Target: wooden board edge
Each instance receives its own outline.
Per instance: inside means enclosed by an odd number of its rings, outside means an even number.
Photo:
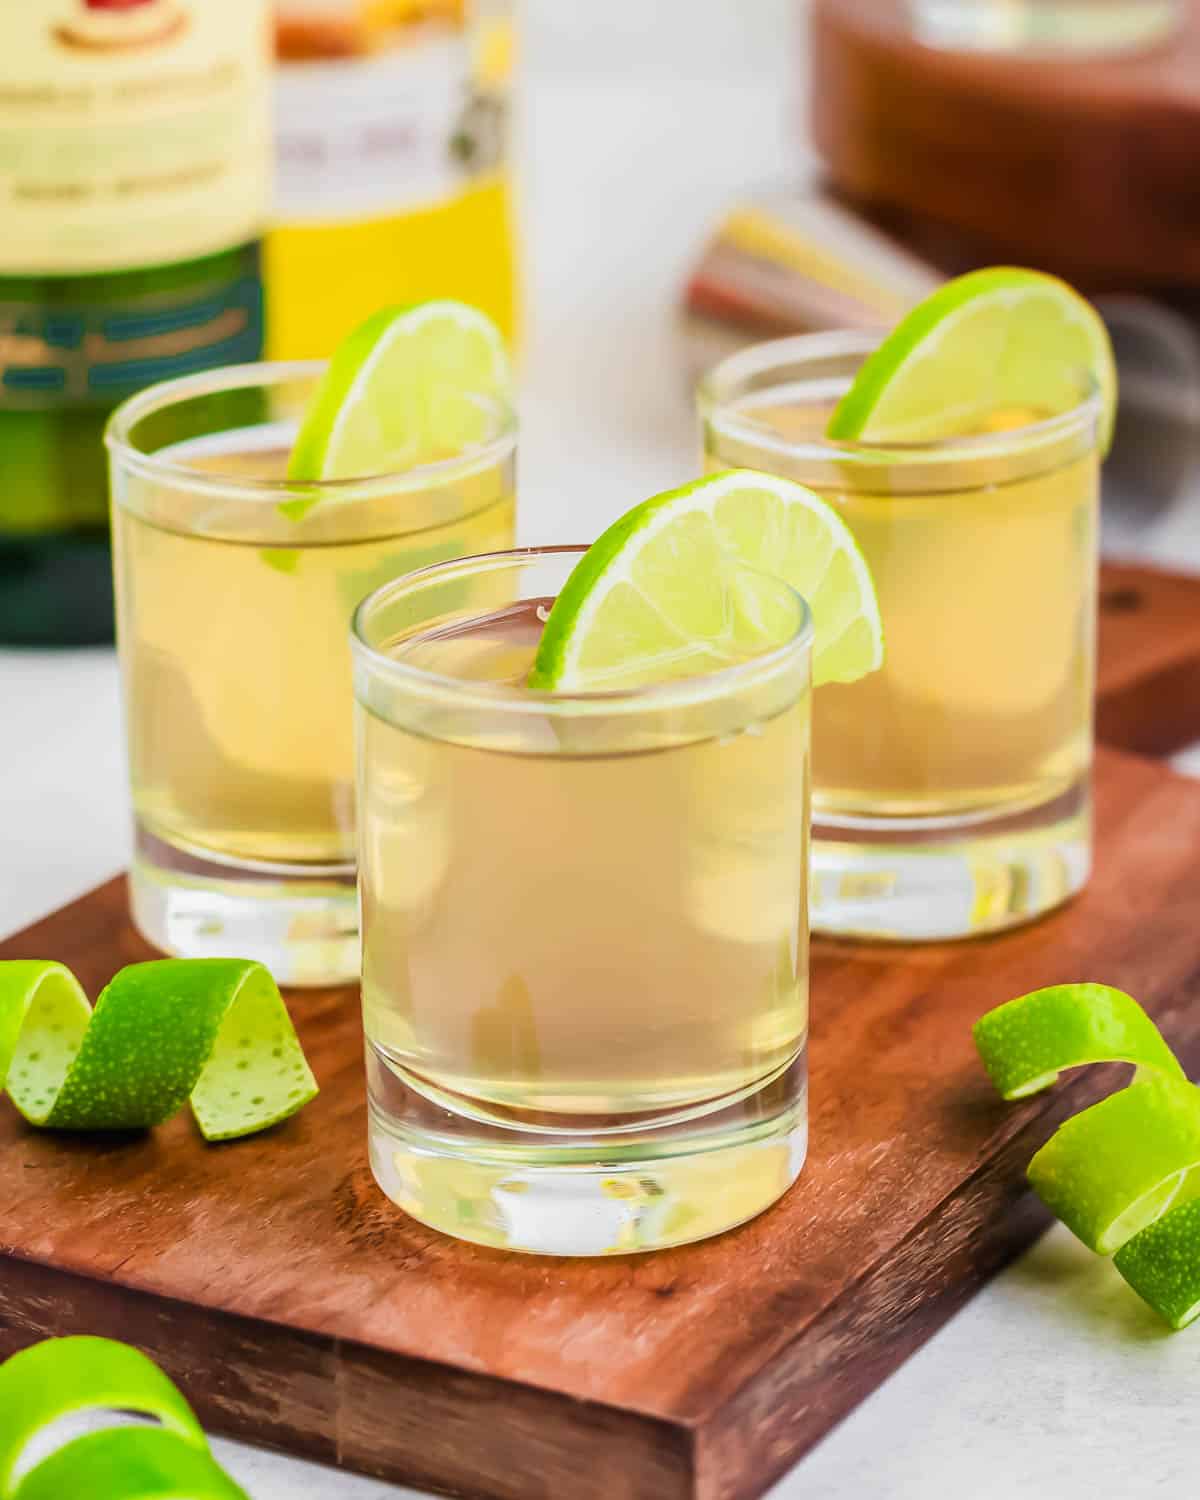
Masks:
[[[529,1500],[530,1495],[570,1494],[580,1500],[610,1500],[617,1475],[623,1500],[695,1500],[693,1434],[684,1424],[441,1365],[183,1302],[0,1253],[0,1360],[43,1338],[79,1332],[118,1339],[141,1348],[178,1383],[208,1431],[388,1481],[481,1500]],[[487,1433],[486,1462],[481,1464],[480,1432]]]
[[[960,1310],[982,1287],[1038,1239],[1053,1219],[1026,1184],[1025,1169],[1034,1154],[1065,1119],[1103,1098],[1128,1080],[1128,1070],[1115,1065],[1088,1068],[1022,1105],[1011,1135],[957,1188],[796,1336],[731,1398],[696,1420],[696,1500],[753,1500],[789,1470]],[[1160,1023],[1200,1006],[1199,970],[1177,986],[1167,1007],[1155,1009]],[[1172,1042],[1190,1076],[1200,1067],[1200,1027]]]
[[[787,1472],[872,1393],[992,1278],[1034,1242],[1051,1218],[1021,1180],[1023,1167],[1047,1133],[1042,1117],[1017,1136],[960,1191],[951,1196],[817,1318],[762,1371],[697,1430],[697,1500],[753,1500]]]

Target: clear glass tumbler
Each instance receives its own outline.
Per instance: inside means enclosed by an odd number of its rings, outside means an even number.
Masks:
[[[911,23],[917,39],[929,45],[959,51],[1069,55],[1084,55],[1140,50],[1161,44],[1174,35],[1184,16],[1183,0],[910,0]]]
[[[509,412],[495,410],[489,440],[457,456],[406,472],[324,483],[293,484],[284,477],[296,426],[324,366],[306,363],[249,365],[210,372],[151,387],[120,407],[109,423],[119,651],[123,680],[135,837],[130,889],[133,920],[152,943],[169,953],[192,956],[235,953],[263,960],[282,983],[321,984],[353,980],[358,973],[351,663],[345,632],[356,604],[383,580],[435,560],[512,544],[515,425]]]
[[[815,930],[863,937],[929,939],[965,936],[1023,922],[1056,906],[1083,887],[1090,867],[1090,802],[1096,613],[1100,399],[1081,374],[1079,403],[1063,415],[998,407],[979,434],[904,448],[830,442],[823,434],[831,412],[879,335],[845,332],[776,341],[739,353],[713,370],[699,393],[706,467],[765,470],[811,487],[834,507],[855,535],[875,579],[882,611],[886,655],[881,670],[854,684],[823,686],[815,698],[812,919]]]
[[[759,653],[714,674],[599,696],[554,696],[524,688],[546,613],[584,548],[518,551],[442,564],[382,587],[355,615],[364,1003],[372,1170],[384,1191],[413,1216],[453,1236],[511,1249],[573,1255],[648,1250],[712,1235],[753,1216],[780,1196],[801,1170],[806,1143],[808,765],[811,633],[805,604],[779,583],[779,628]]]

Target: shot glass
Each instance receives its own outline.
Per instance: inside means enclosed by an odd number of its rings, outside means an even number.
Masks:
[[[453,1236],[510,1249],[577,1256],[652,1249],[709,1236],[753,1216],[780,1196],[801,1170],[806,1146],[808,764],[811,632],[806,605],[779,583],[778,630],[757,654],[713,674],[605,695],[551,696],[524,688],[547,611],[584,548],[560,547],[504,553],[437,565],[382,587],[360,606],[353,625],[358,728],[363,974],[371,1164],[382,1190],[411,1215]]]
[[[513,542],[515,424],[509,411],[489,411],[489,439],[466,452],[407,472],[297,485],[284,476],[298,421],[324,368],[320,362],[235,366],[153,386],[119,407],[109,423],[117,616],[134,822],[130,895],[133,920],[153,945],[187,957],[234,953],[262,960],[281,983],[315,985],[351,980],[358,974],[351,662],[345,634],[355,605],[381,581],[429,562]]]
[[[814,725],[812,922],[818,932],[894,939],[954,938],[1007,927],[1048,912],[1080,889],[1088,877],[1097,578],[1099,396],[1082,375],[1075,408],[1051,417],[1026,409],[996,410],[978,435],[900,448],[830,441],[823,435],[831,412],[879,335],[841,333],[780,340],[743,351],[717,366],[700,389],[706,467],[759,469],[805,484],[828,500],[854,533],[873,575],[881,604],[885,654],[882,669],[854,684],[822,686],[816,695]]]

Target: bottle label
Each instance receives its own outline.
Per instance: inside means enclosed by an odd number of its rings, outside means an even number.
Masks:
[[[401,27],[380,41],[379,49],[348,57],[313,57],[279,64],[275,85],[276,172],[275,177],[275,218],[278,223],[331,222],[384,216],[444,200],[462,190],[472,176],[495,169],[503,158],[506,99],[502,90],[488,87],[477,77],[469,37],[461,32],[408,33]]]
[[[57,300],[53,305],[0,298],[0,411],[14,411],[86,406],[110,407],[147,384],[221,365],[253,361],[261,355],[263,333],[263,300],[256,253],[246,250],[233,265],[221,260],[222,271],[192,279],[186,288],[98,302]]]
[[[260,231],[270,168],[269,39],[266,0],[2,0],[0,15],[0,275],[65,275],[124,270],[194,258],[250,240]]]

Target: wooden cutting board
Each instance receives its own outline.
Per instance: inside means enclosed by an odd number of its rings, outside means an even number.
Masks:
[[[1190,1068],[1200,1067],[1200,974],[1194,896],[1200,881],[1200,787],[1147,760],[1104,749],[1097,764],[1098,871],[1075,904],[1026,929],[992,940],[901,949],[826,942],[813,944],[812,1151],[801,1180],[779,1205],[746,1227],[715,1240],[652,1256],[569,1262],[504,1254],[447,1240],[408,1219],[376,1191],[366,1164],[360,1026],[353,990],[293,993],[290,1006],[323,1092],[300,1116],[260,1138],[209,1148],[184,1114],[149,1135],[91,1139],[37,1133],[0,1100],[0,1358],[41,1336],[87,1330],[139,1343],[178,1380],[212,1429],[395,1480],[498,1500],[725,1500],[759,1494],[1041,1229],[1045,1216],[1023,1186],[1023,1165],[1061,1118],[1102,1093],[1113,1079],[1092,1069],[1047,1095],[1010,1107],[996,1099],[974,1056],[968,1028],[987,1007],[1041,984],[1088,978],[1127,987],[1148,1005]],[[1195,588],[1129,571],[1105,586],[1127,596],[1106,617],[1113,722],[1140,727],[1137,684],[1200,670]],[[54,956],[70,964],[93,994],[118,966],[150,955],[126,922],[123,883],[115,880],[0,946],[0,957]],[[1159,607],[1175,606],[1196,639],[1164,656],[1133,626]],[[1191,721],[1172,704],[1153,724],[1159,744]],[[1116,671],[1117,642],[1137,644],[1143,667]]]

